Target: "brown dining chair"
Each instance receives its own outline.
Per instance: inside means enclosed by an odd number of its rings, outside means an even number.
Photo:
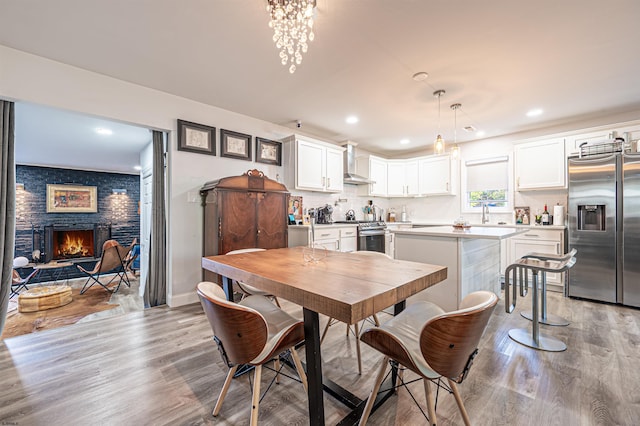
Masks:
[[[252,295],[259,295],[264,296],[274,301],[277,306],[281,307],[277,298],[277,297],[265,291],[258,289],[243,282],[239,281],[233,280],[233,286],[234,290],[242,295],[242,298]],[[230,251],[225,254],[230,255],[245,253],[260,251],[264,251],[266,249],[258,248],[247,248],[245,249],[241,249]]]
[[[360,345],[360,334],[359,323],[354,323],[352,331],[351,325],[347,324],[346,333],[347,337],[351,333],[355,336],[356,342],[356,350],[358,369],[358,374],[361,375],[362,371],[361,350]],[[364,257],[377,258],[390,258],[389,256],[383,253],[374,251],[356,251],[351,253],[351,254]],[[330,327],[340,321],[330,317],[323,331],[320,341],[322,343]],[[380,324],[377,314],[373,314],[370,319],[366,319],[372,322],[377,328]]]
[[[131,285],[127,275],[126,265],[126,261],[137,240],[135,237],[132,244],[127,247],[120,245],[117,241],[112,239],[104,242],[102,249],[102,254],[100,259],[94,266],[93,270],[88,270],[78,264],[75,266],[88,277],[79,294],[83,294],[96,283],[109,292],[117,292],[123,280],[129,288]],[[101,276],[111,273],[115,273],[106,284],[100,281]],[[120,278],[116,288],[112,290],[107,286],[117,278]]]
[[[307,379],[295,347],[304,341],[304,326],[302,321],[291,316],[269,301],[266,297],[255,295],[248,296],[238,303],[228,301],[224,292],[220,286],[211,282],[202,282],[197,285],[197,292],[214,334],[214,339],[218,345],[225,361],[230,368],[212,413],[214,417],[219,414],[224,399],[238,367],[246,364],[255,366],[250,425],[257,425],[262,367],[266,363],[285,352],[290,353],[301,381],[306,391],[307,387]]]
[[[401,313],[379,327],[366,330],[361,336],[361,340],[384,355],[383,361],[359,423],[364,426],[367,421],[390,359],[419,375],[424,381],[428,415],[430,424],[436,425],[435,403],[431,383],[453,394],[466,426],[471,424],[456,384],[461,382],[466,378],[474,358],[478,352],[478,344],[498,300],[494,293],[487,291],[477,291],[466,296],[461,302],[460,309],[450,312],[445,312],[438,306],[428,301],[419,301],[410,305]],[[443,378],[448,382],[448,389],[442,382]]]

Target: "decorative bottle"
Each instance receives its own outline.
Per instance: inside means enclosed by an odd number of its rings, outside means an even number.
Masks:
[[[544,208],[541,219],[542,225],[550,225],[548,208],[546,203],[545,202]]]

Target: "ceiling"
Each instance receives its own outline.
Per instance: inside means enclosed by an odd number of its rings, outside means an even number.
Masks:
[[[95,2],[72,0],[35,0],[16,2],[0,0],[0,44],[75,66],[296,129],[298,119],[304,132],[337,142],[351,139],[371,151],[386,155],[400,155],[430,146],[439,130],[448,142],[454,139],[454,112],[448,107],[455,102],[463,104],[457,115],[457,141],[462,142],[480,138],[461,129],[470,125],[485,132],[486,138],[640,109],[640,57],[636,52],[640,41],[640,3],[636,0],[541,0],[537,2],[457,0],[317,0],[315,38],[294,75],[281,65],[268,23],[265,0],[151,0]],[[412,76],[422,70],[430,75],[422,82],[413,81]],[[434,90],[445,89],[440,112]],[[526,117],[527,110],[540,107],[544,112],[536,117]],[[348,114],[359,116],[358,124],[346,124]],[[407,146],[398,142],[409,138]]]

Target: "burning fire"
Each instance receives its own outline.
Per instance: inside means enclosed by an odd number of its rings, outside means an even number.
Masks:
[[[83,246],[84,239],[78,236],[75,236],[68,232],[65,236],[65,241],[59,245],[57,251],[59,256],[65,256],[84,257],[90,255],[90,249]]]

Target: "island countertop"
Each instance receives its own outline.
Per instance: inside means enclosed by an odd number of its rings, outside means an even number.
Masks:
[[[418,228],[389,230],[396,234],[406,234],[410,235],[436,237],[475,239],[491,239],[500,240],[527,232],[527,229],[512,227],[507,227],[503,226],[495,227],[480,226],[462,230],[456,229],[452,225],[447,226],[437,226]]]

